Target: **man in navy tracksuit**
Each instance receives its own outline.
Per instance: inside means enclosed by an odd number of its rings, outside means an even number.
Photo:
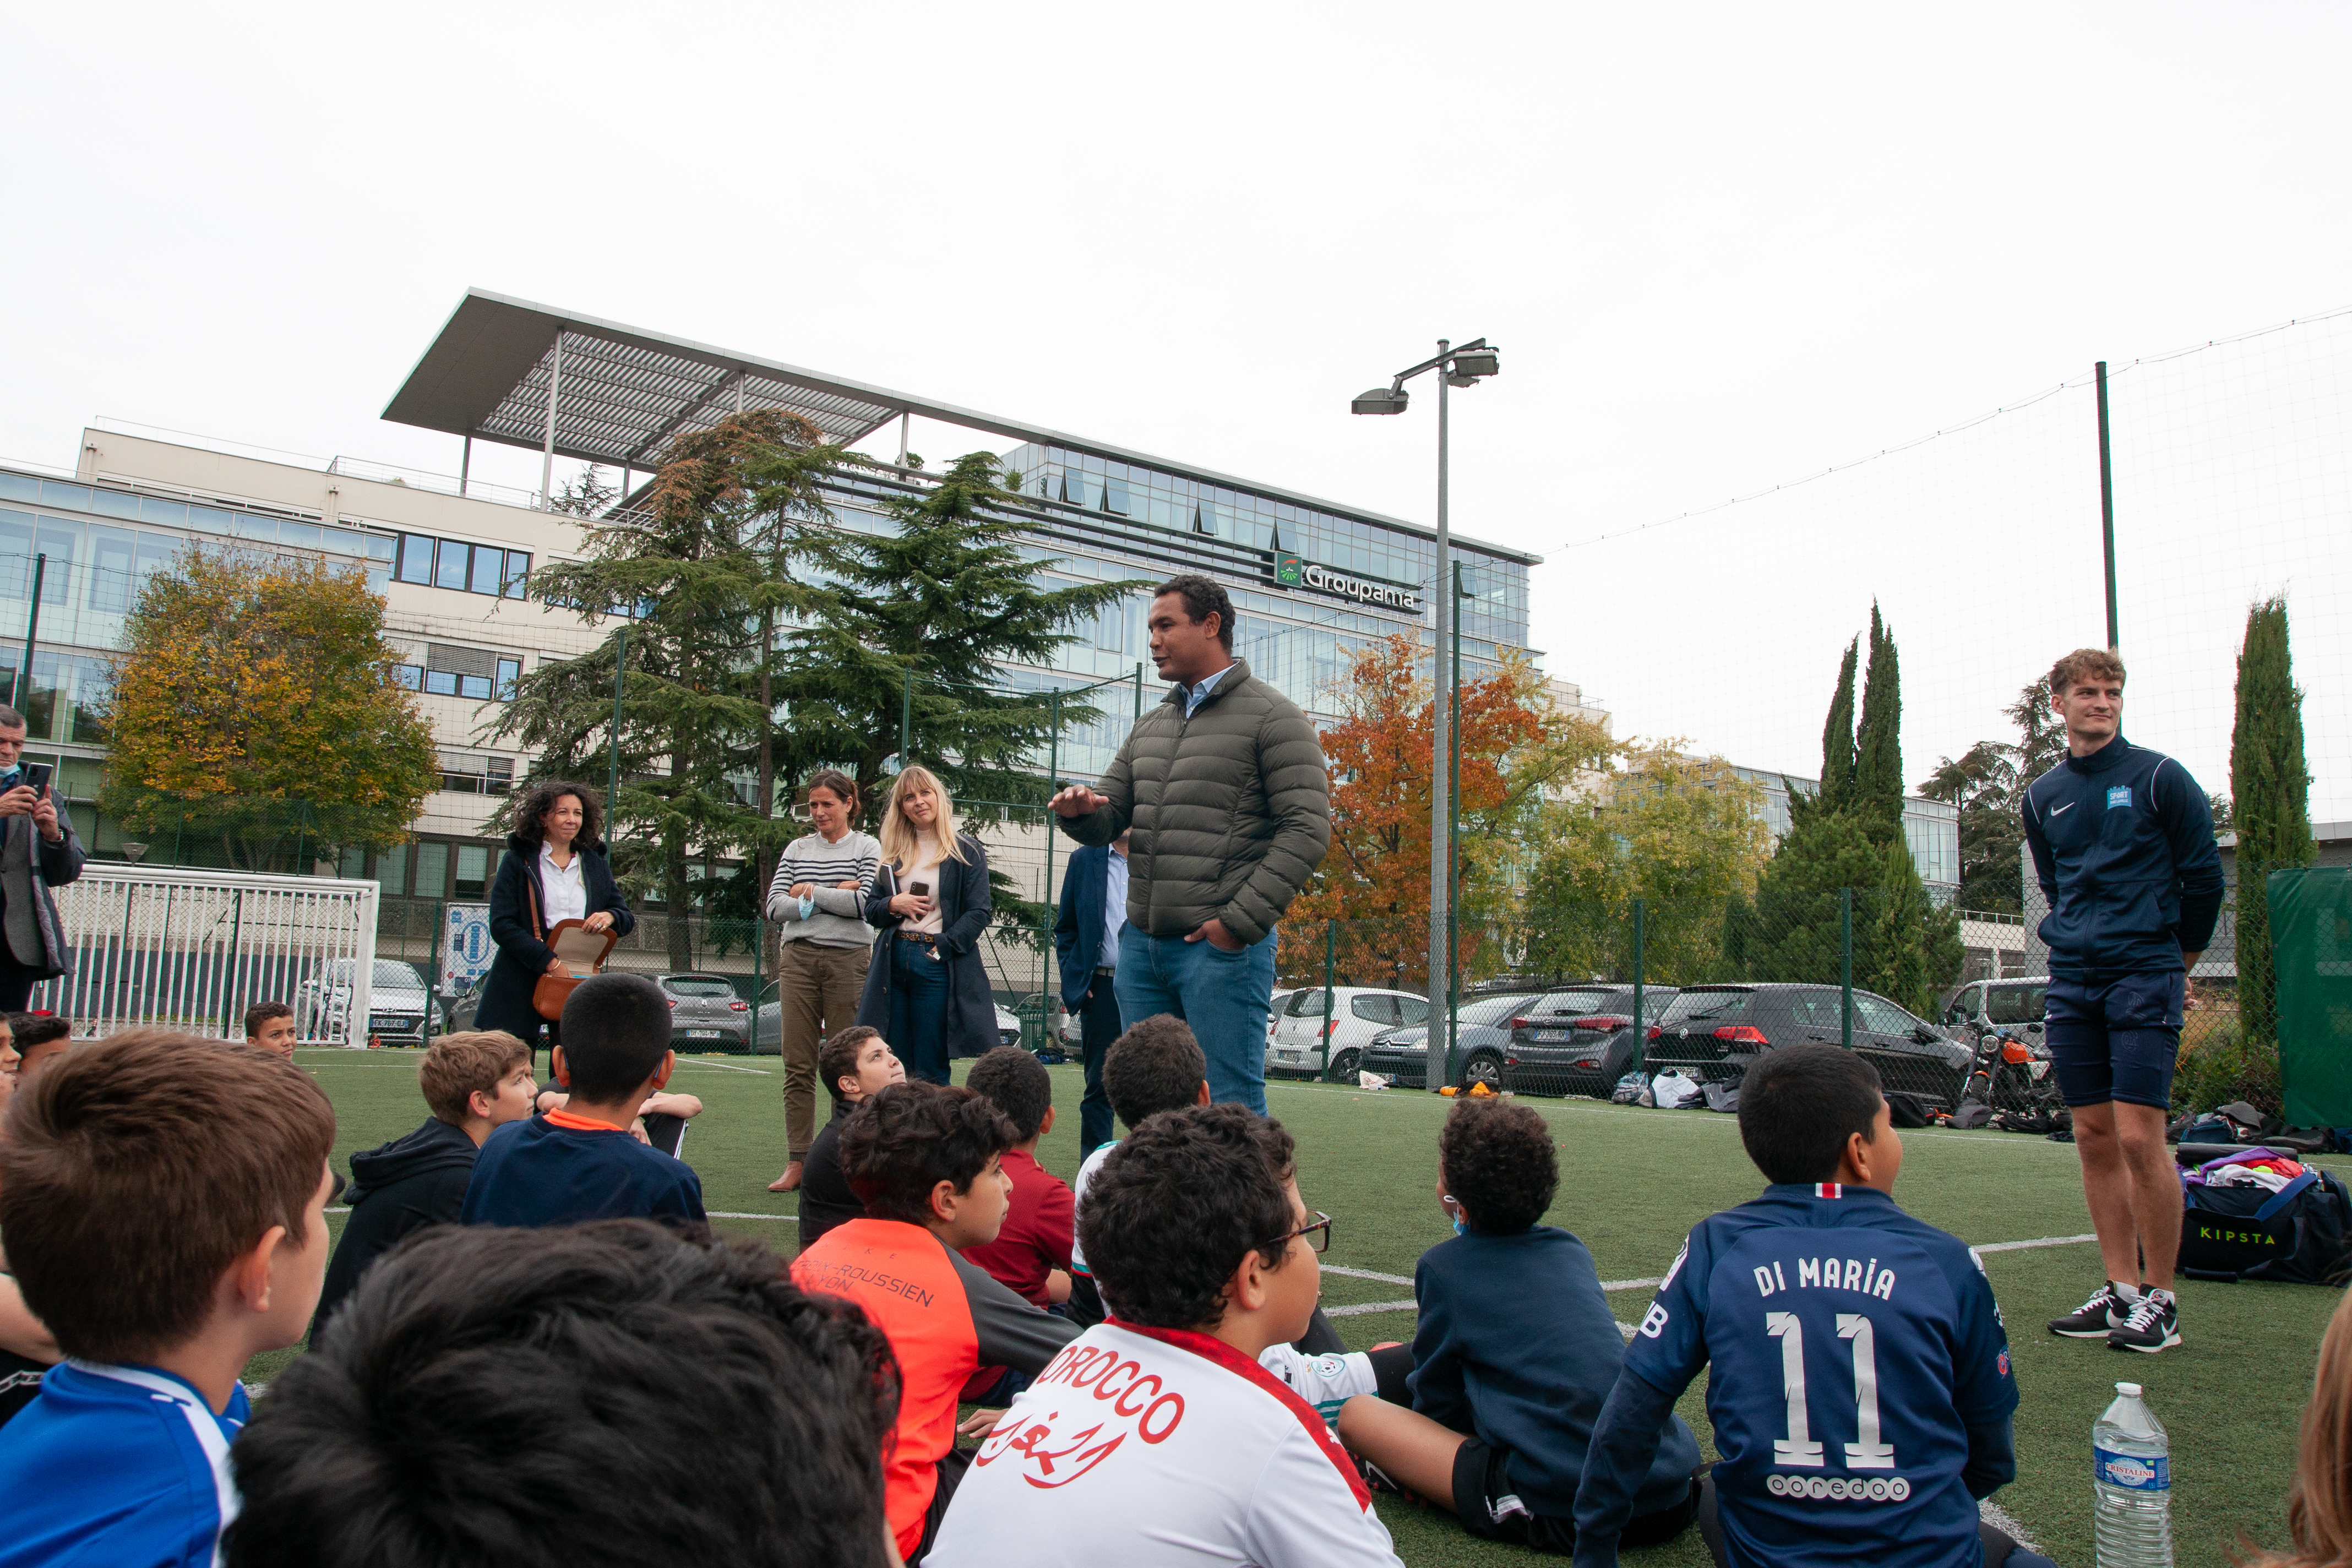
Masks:
[[[2041,889],[2051,908],[2038,932],[2051,952],[2045,1032],[2063,1097],[2071,1108],[2087,1199],[2107,1279],[2080,1310],[2048,1324],[2053,1334],[2105,1340],[2110,1348],[2156,1352],[2181,1342],[2172,1286],[2182,1218],[2182,1193],[2166,1142],[2170,1086],[2183,1016],[2187,974],[2211,939],[2224,888],[2208,798],[2177,760],[2131,744],[2119,733],[2125,669],[2112,650],[2080,649],[2061,659],[2050,674],[2053,707],[2067,729],[2069,757],[2027,788],[2021,810]]]

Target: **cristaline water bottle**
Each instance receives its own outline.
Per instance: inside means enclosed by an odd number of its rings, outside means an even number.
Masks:
[[[2174,1561],[2170,1531],[2168,1445],[2167,1430],[2147,1406],[2139,1384],[2117,1383],[2117,1396],[2095,1424],[2095,1540],[2097,1568],[2171,1568]]]

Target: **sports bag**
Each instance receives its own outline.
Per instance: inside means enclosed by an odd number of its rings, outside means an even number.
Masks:
[[[2234,1151],[2183,1174],[2184,1211],[2179,1271],[2193,1278],[2224,1281],[2246,1280],[2342,1285],[2352,1251],[2352,1192],[2335,1175],[2309,1167],[2278,1193],[2258,1186],[2213,1186],[2195,1178],[2210,1168],[2245,1159],[2252,1151]]]

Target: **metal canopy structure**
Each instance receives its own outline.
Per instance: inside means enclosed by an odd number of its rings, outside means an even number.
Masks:
[[[798,367],[603,321],[471,288],[383,412],[389,421],[579,460],[640,470],[657,468],[674,438],[709,427],[738,409],[778,408],[806,417],[831,440],[846,445],[863,439],[902,416],[914,415],[979,432],[1088,454],[1433,539],[1428,526],[1045,428]],[[1514,549],[1463,540],[1486,552],[1529,565],[1541,558]]]

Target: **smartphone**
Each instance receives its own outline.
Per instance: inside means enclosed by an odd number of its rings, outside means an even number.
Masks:
[[[918,897],[929,897],[929,883],[919,880],[911,882],[908,886],[909,892]]]
[[[20,783],[33,789],[37,796],[46,792],[54,771],[53,764],[42,763],[26,763]]]

